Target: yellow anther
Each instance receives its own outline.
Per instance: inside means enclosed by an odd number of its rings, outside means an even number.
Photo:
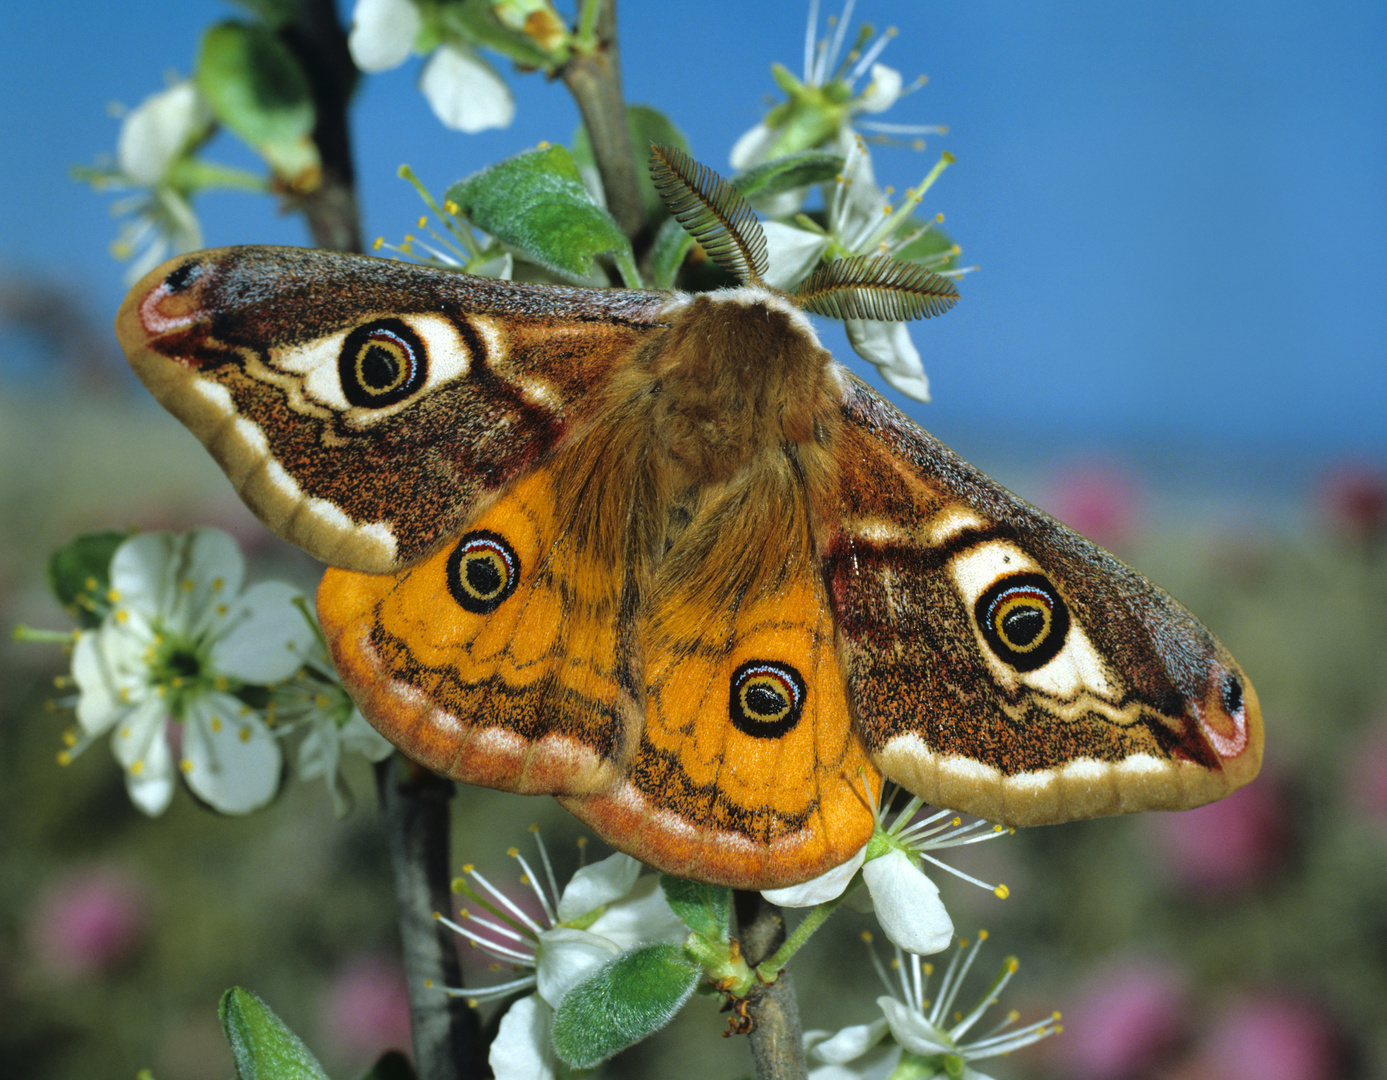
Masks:
[[[212,717],[209,727],[214,734],[219,733],[223,727],[220,717]]]
[[[237,735],[242,743],[248,743],[250,740],[252,735],[252,731],[250,727],[242,727]]]
[[[130,771],[133,776],[140,776],[144,770],[144,762],[141,760],[135,760],[130,767]]]
[[[371,247],[373,251],[380,251],[384,245],[384,240],[383,236],[378,236],[372,243]]]
[[[1010,895],[1008,886],[1004,884],[998,884],[993,891],[996,896],[1001,899],[1006,899]]]
[[[988,932],[984,929],[980,929],[978,933],[978,941],[986,941],[988,937]]]
[[[510,857],[514,858],[519,855],[518,848],[513,846],[507,849],[506,854]]]
[[[192,761],[186,758],[180,759],[179,766],[180,770],[185,774],[191,773],[194,767]]]
[[[449,199],[444,202],[443,207],[446,213],[456,216],[460,213],[460,205],[453,200]]]
[[[125,624],[129,619],[128,611],[124,609],[119,609],[115,611],[114,616],[115,621],[120,624]]]
[[[61,766],[67,766],[71,764],[72,756],[67,750],[62,750],[57,753],[56,757],[57,763]]]

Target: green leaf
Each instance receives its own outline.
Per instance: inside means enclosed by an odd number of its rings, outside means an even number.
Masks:
[[[303,1043],[257,995],[234,986],[223,994],[219,1007],[223,1028],[231,1046],[238,1080],[329,1080],[316,1059]]]
[[[684,956],[678,945],[663,943],[632,950],[612,961],[567,994],[555,1014],[552,1037],[558,1057],[574,1068],[590,1068],[666,1025],[689,998],[699,978],[699,969]]]
[[[47,564],[48,583],[53,594],[60,604],[74,615],[83,628],[93,628],[99,625],[109,609],[110,565],[116,549],[131,535],[127,532],[107,530],[78,536],[53,553]]]
[[[947,233],[933,223],[929,228],[896,252],[894,257],[906,261],[928,264],[929,268],[936,271],[952,269],[956,258],[955,242]],[[912,217],[896,231],[902,234],[909,234],[928,224]]]
[[[756,198],[770,196],[786,191],[833,180],[841,173],[846,160],[840,155],[818,151],[805,151],[764,162],[733,177],[731,183],[747,198]]]
[[[595,204],[582,182],[577,165],[566,147],[553,146],[520,154],[452,185],[444,197],[458,204],[462,214],[475,225],[540,264],[579,277],[588,273],[597,254],[613,253],[629,285],[639,284],[630,242],[605,210]]]
[[[689,144],[682,132],[661,111],[645,105],[633,105],[627,107],[627,122],[632,149],[637,162],[647,159],[652,145],[673,146],[687,153]],[[655,187],[648,169],[641,167],[639,179],[645,222],[652,224],[667,216],[665,204]],[[580,127],[573,137],[572,154],[582,168],[595,168],[595,161],[586,127]]]
[[[657,288],[667,289],[672,287],[687,255],[694,244],[694,239],[675,218],[667,218],[658,231],[650,253],[652,284]]]
[[[391,1050],[383,1054],[366,1073],[359,1080],[417,1080],[417,1076],[408,1057],[399,1051]]]
[[[729,936],[729,919],[731,903],[731,890],[727,888],[678,878],[668,874],[661,874],[660,885],[671,908],[692,931],[714,941],[727,941]]]
[[[274,172],[298,190],[312,189],[320,179],[321,168],[316,146],[310,137],[315,123],[315,109],[308,80],[294,55],[269,27],[226,21],[210,28],[203,36],[196,65],[196,79],[219,121],[263,156]]]

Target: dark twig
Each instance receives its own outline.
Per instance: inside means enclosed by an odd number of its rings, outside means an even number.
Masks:
[[[590,52],[576,55],[560,69],[559,74],[576,101],[590,140],[609,211],[628,237],[635,238],[644,226],[644,213],[635,160],[631,144],[621,83],[616,31],[615,0],[601,0],[595,27],[597,47]]]
[[[293,205],[304,213],[315,245],[323,249],[358,252],[362,250],[359,210],[354,189],[354,171],[348,122],[348,105],[357,74],[349,53],[346,34],[338,18],[334,0],[297,0],[295,20],[282,30],[285,42],[294,52],[310,83],[316,111],[316,122],[313,135],[322,163],[322,183],[310,192],[290,194]]]
[[[748,1012],[754,1023],[749,1038],[758,1080],[806,1080],[807,1069],[802,1042],[802,1031],[791,973],[785,969],[773,983],[758,985],[748,997]],[[739,934],[743,956],[753,968],[771,956],[785,939],[785,927],[781,910],[757,894],[741,894],[739,898],[754,903],[755,907]]]
[[[395,754],[376,766],[382,818],[391,859],[410,1000],[415,1067],[419,1080],[462,1080],[483,1074],[476,1015],[462,998],[444,995],[442,987],[461,987],[461,973],[453,934],[433,917],[435,911],[447,912],[450,905],[450,802],[455,786]]]

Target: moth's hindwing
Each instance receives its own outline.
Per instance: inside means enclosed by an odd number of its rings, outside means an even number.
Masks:
[[[1257,775],[1263,737],[1260,708],[1252,685],[1224,647],[1179,603],[1103,550],[1011,495],[913,424],[868,388],[854,381],[843,401],[835,501],[820,512],[826,520],[824,567],[845,648],[847,677],[856,718],[873,759],[885,775],[931,802],[1009,824],[1026,825],[1149,809],[1190,807],[1219,798]]]
[[[880,779],[852,722],[838,656],[832,614],[815,558],[805,491],[787,461],[751,471],[704,506],[660,564],[651,591],[645,633],[645,722],[640,746],[622,782],[610,793],[564,801],[567,806],[604,836],[619,838],[622,848],[674,874],[748,889],[796,883],[841,863],[860,850],[871,835]]]
[[[397,569],[418,559],[459,530],[478,504],[545,458],[591,415],[594,400],[656,322],[666,294],[572,289],[492,281],[400,262],[288,248],[231,248],[197,253],[159,266],[133,289],[117,317],[117,332],[135,370],[153,393],[205,443],[247,503],[273,531],[330,564],[377,573]]]
[[[557,484],[563,483],[562,461],[529,472],[466,526],[466,530],[415,566],[393,575],[374,575],[329,568],[318,590],[319,617],[340,675],[368,718],[410,756],[444,775],[472,783],[528,793],[580,794],[609,788],[624,773],[640,729],[639,691],[635,683],[630,627],[619,618],[625,572],[619,555],[574,543],[561,527]]]

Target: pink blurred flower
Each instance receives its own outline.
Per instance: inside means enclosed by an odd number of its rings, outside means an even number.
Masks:
[[[1387,473],[1379,466],[1363,463],[1343,463],[1329,470],[1321,478],[1318,493],[1318,501],[1327,522],[1334,531],[1351,540],[1364,542],[1383,537],[1387,532]]]
[[[1316,1005],[1287,995],[1265,994],[1245,997],[1224,1010],[1196,1049],[1190,1061],[1177,1071],[1181,1080],[1329,1080],[1342,1075],[1342,1040],[1332,1020]]]
[[[1290,802],[1274,777],[1265,772],[1258,779],[1224,799],[1196,809],[1153,815],[1149,829],[1167,875],[1179,886],[1201,894],[1224,895],[1245,889],[1265,881],[1281,864],[1289,843],[1290,823],[1286,808]]]
[[[1140,527],[1144,499],[1139,482],[1131,473],[1113,464],[1095,461],[1072,464],[1051,479],[1043,495],[1043,507],[1060,521],[1105,547],[1119,547],[1131,540]]]
[[[338,970],[319,1004],[320,1028],[325,1049],[341,1059],[362,1062],[372,1061],[387,1050],[394,1049],[409,1053],[412,1046],[408,986],[402,966],[396,959],[378,954],[366,954],[351,959]]]
[[[1356,748],[1348,765],[1347,787],[1353,804],[1367,818],[1379,826],[1387,827],[1387,718],[1372,728]]]
[[[1063,1009],[1063,1035],[1044,1044],[1058,1073],[1076,1080],[1118,1080],[1150,1074],[1177,1042],[1185,1028],[1187,993],[1185,978],[1172,966],[1147,957],[1130,957],[1091,977],[1079,990],[1077,1000]]]
[[[93,976],[112,970],[132,955],[144,937],[149,921],[149,901],[147,891],[132,873],[113,867],[96,866],[74,871],[51,883],[40,899],[28,933],[33,952],[43,966],[60,976],[72,978]]]

